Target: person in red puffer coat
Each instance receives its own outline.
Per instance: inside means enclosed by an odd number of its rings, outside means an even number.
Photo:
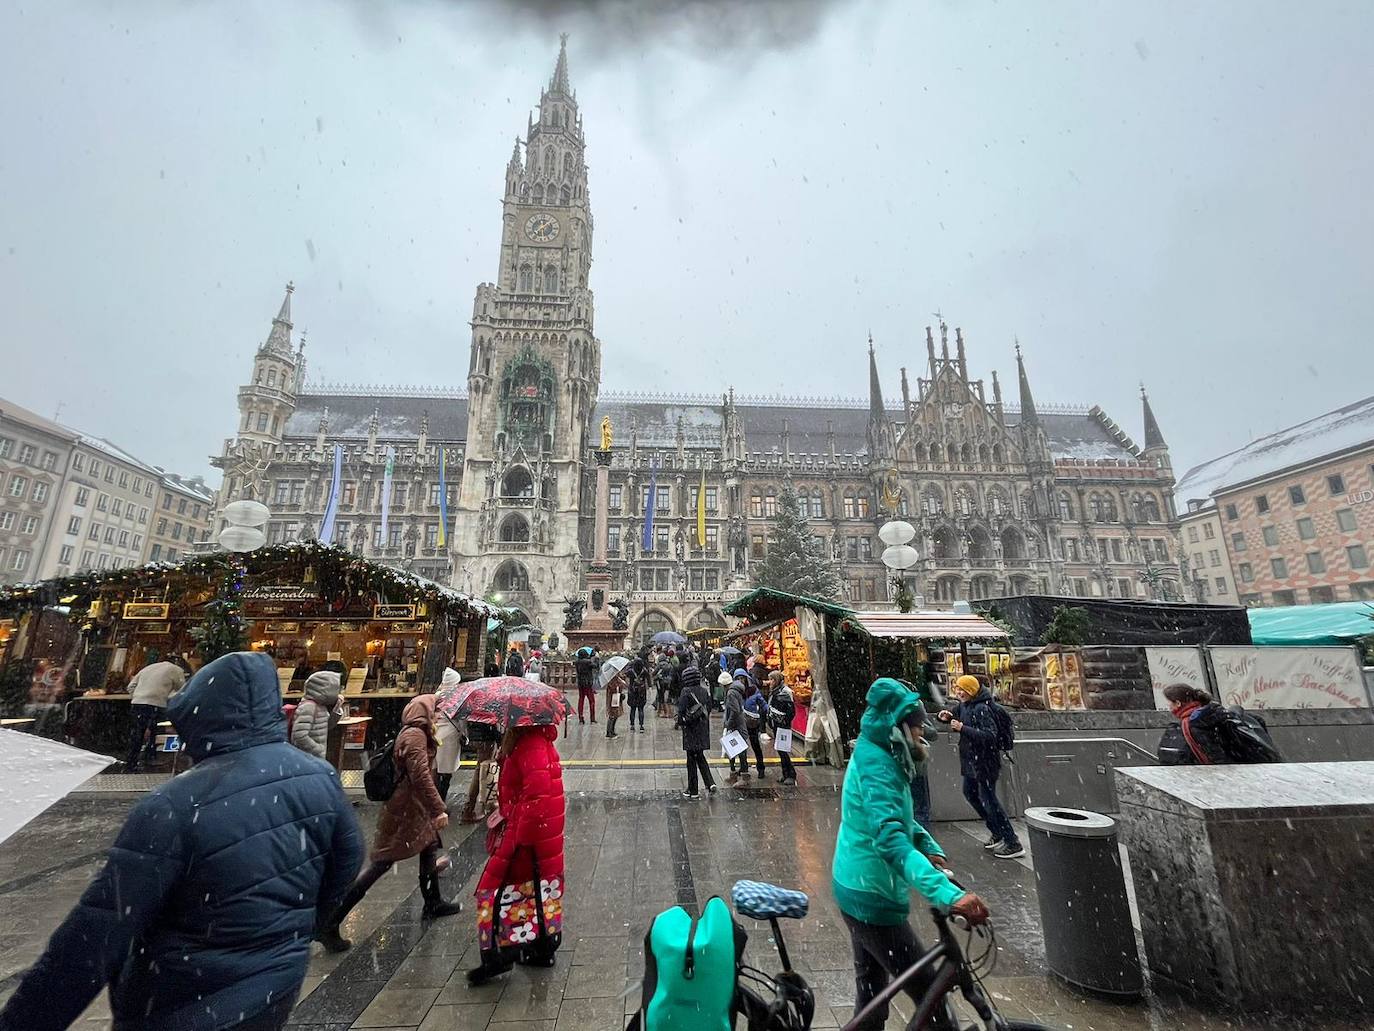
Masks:
[[[555,746],[558,728],[551,726],[511,728],[502,739],[499,784],[499,824],[488,827],[488,861],[476,887],[478,936],[482,964],[467,973],[470,984],[480,984],[509,971],[516,962],[531,966],[553,966],[561,939],[562,917],[566,892],[564,873],[564,835],[565,802],[560,759]]]

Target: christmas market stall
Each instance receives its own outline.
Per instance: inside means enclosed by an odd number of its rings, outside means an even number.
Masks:
[[[805,739],[806,752],[813,760],[842,764],[845,754],[843,730],[845,722],[832,702],[828,679],[834,672],[827,661],[826,641],[840,621],[854,618],[854,612],[834,603],[760,587],[725,606],[724,613],[744,622],[721,637],[721,644],[751,651],[771,669],[780,669],[793,692],[797,710],[793,729]]]
[[[177,563],[98,572],[0,590],[0,619],[12,624],[0,681],[3,705],[40,717],[42,731],[87,748],[122,757],[128,746],[131,725],[126,684],[139,669],[152,661],[179,656],[193,669],[226,652],[251,649],[273,655],[285,703],[297,701],[307,675],[331,662],[341,669],[344,685],[343,749],[351,753],[396,732],[404,703],[418,693],[437,687],[445,665],[457,668],[466,679],[480,676],[487,658],[488,620],[505,618],[504,610],[410,574],[316,542],[293,542],[238,555],[214,551]]]

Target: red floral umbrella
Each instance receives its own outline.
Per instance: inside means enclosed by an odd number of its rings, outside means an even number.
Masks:
[[[452,714],[453,719],[493,725],[503,730],[513,726],[557,725],[568,715],[568,704],[559,690],[521,677],[499,676],[472,681],[469,692],[461,700]]]
[[[461,683],[440,689],[436,694],[436,710],[450,719],[456,719],[455,714],[458,707],[481,681],[472,681]]]

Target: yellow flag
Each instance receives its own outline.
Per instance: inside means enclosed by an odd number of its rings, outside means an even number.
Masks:
[[[704,465],[702,468],[697,500],[696,521],[696,528],[698,547],[704,549],[706,544],[706,497],[705,493],[706,487]]]

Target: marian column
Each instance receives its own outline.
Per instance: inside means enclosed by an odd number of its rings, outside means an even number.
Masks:
[[[592,452],[596,467],[595,509],[593,555],[586,572],[587,589],[585,613],[580,628],[564,631],[571,647],[590,645],[602,651],[616,651],[623,647],[626,634],[624,629],[614,630],[610,606],[611,574],[608,558],[609,471],[612,459],[612,437],[610,421],[607,417],[601,425],[601,448]]]

